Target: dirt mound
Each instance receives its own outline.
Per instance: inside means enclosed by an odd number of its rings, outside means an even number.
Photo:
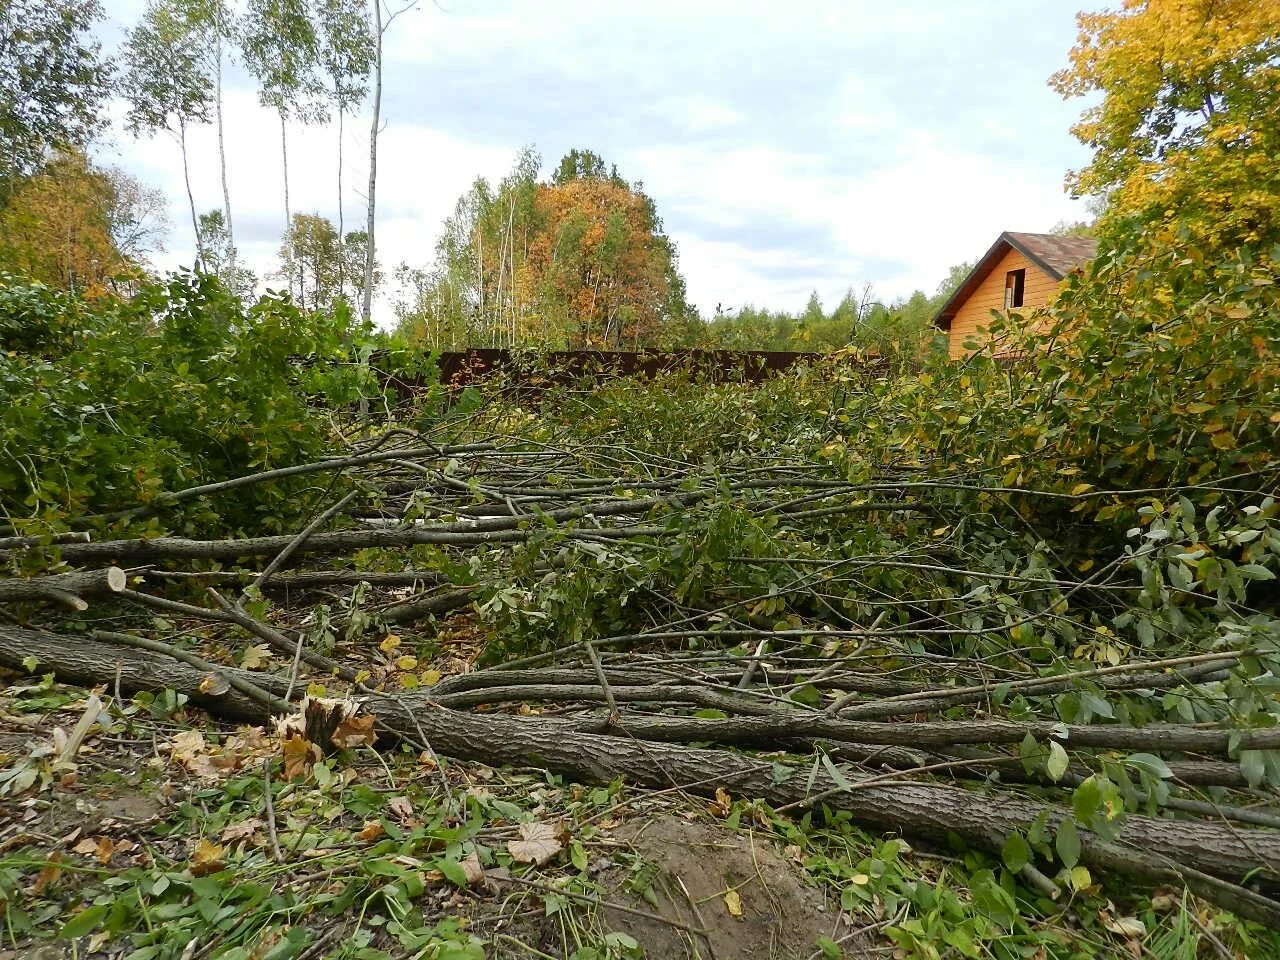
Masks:
[[[633,821],[612,831],[615,838],[627,842],[636,858],[632,866],[604,878],[613,889],[607,898],[627,907],[673,920],[675,925],[606,907],[603,914],[608,927],[636,938],[650,960],[687,958],[691,960],[801,960],[820,955],[817,941],[822,936],[838,942],[850,933],[847,917],[818,889],[808,884],[797,866],[784,859],[769,842],[712,825],[661,816],[645,821]],[[866,943],[855,937],[840,942],[846,958],[867,956]]]

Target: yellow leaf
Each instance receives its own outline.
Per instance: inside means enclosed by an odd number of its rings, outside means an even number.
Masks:
[[[218,872],[226,867],[223,859],[225,851],[223,847],[203,837],[193,849],[188,866],[193,876],[199,877]]]
[[[417,667],[418,661],[416,657],[407,655],[396,658],[395,664],[398,669],[404,671],[414,670]]]
[[[1094,488],[1092,483],[1078,483],[1070,491],[1071,495],[1076,496],[1084,493]]]
[[[256,644],[247,648],[242,655],[240,664],[244,669],[257,670],[269,663],[272,657],[271,648],[265,644]]]
[[[284,775],[286,780],[295,780],[304,779],[310,772],[315,762],[320,759],[321,753],[318,747],[300,735],[295,734],[282,742],[281,746],[284,760]]]
[[[870,875],[863,873],[859,873],[851,877],[851,882],[856,885],[863,886],[867,885],[870,881]]]
[[[379,645],[379,649],[384,653],[390,655],[401,645],[401,638],[395,634],[388,634]]]
[[[731,916],[738,917],[743,917],[743,909],[740,895],[736,889],[731,889],[724,895],[724,902],[727,910]]]
[[[1089,887],[1092,881],[1091,875],[1086,866],[1078,865],[1071,869],[1069,876],[1072,889],[1076,891],[1081,891]]]
[[[432,669],[428,669],[418,673],[418,678],[420,683],[425,686],[431,686],[439,682],[442,677],[442,673],[438,670]]]

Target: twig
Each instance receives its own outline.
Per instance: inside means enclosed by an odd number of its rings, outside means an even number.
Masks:
[[[351,491],[315,518],[284,547],[257,576],[245,592],[255,589],[261,591],[274,573],[308,540],[310,536],[356,497],[360,491]]]

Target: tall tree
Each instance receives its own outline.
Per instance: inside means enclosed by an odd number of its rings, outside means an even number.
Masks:
[[[375,241],[377,144],[381,128],[381,105],[383,81],[383,55],[385,34],[397,18],[417,6],[417,0],[406,0],[398,6],[390,6],[383,0],[370,0],[373,12],[374,32],[373,87],[369,149],[370,153],[367,194],[366,246],[361,315],[363,324],[370,324],[376,268],[376,245]]]
[[[1051,84],[1066,97],[1102,95],[1072,130],[1093,152],[1092,162],[1068,180],[1075,192],[1107,197],[1108,207],[1098,227],[1105,244],[1137,222],[1152,228],[1147,235],[1155,240],[1164,228],[1164,241],[1196,246],[1201,253],[1247,245],[1263,247],[1280,238],[1280,88],[1280,3],[1254,0],[1125,0],[1121,9],[1079,15],[1080,37],[1070,56],[1070,66],[1052,77]]]
[[[259,82],[259,102],[277,111],[280,124],[283,177],[283,196],[286,230],[293,225],[289,189],[288,140],[288,119],[293,117],[305,123],[322,121],[326,116],[317,69],[319,65],[319,41],[308,0],[250,0],[242,29],[242,51],[246,64]]]
[[[98,0],[0,0],[0,190],[22,175],[34,172],[54,149],[82,146],[104,125],[99,106],[107,94],[112,73],[111,64],[100,56],[100,45],[88,37],[103,11]]]
[[[368,79],[373,66],[374,42],[365,0],[317,0],[317,14],[319,25],[319,62],[329,84],[328,96],[337,113],[337,235],[345,238],[344,198],[343,181],[344,173],[343,152],[345,114],[361,102],[367,93]],[[347,267],[341,263],[340,283],[345,287]],[[363,273],[362,263],[355,275]]]
[[[223,103],[223,72],[227,56],[227,48],[235,38],[236,28],[234,12],[228,0],[186,0],[193,8],[193,16],[204,25],[204,32],[213,42],[213,47],[207,59],[213,75],[214,88],[215,123],[218,149],[220,178],[223,200],[223,230],[225,234],[225,246],[232,258],[230,269],[234,270],[234,260],[236,253],[231,203],[228,182],[224,128]]]
[[[120,171],[95,168],[81,151],[69,151],[55,155],[38,173],[23,179],[0,212],[0,270],[90,296],[106,289],[113,279],[139,271],[147,254],[159,248],[165,224],[163,198]]]
[[[151,0],[140,21],[129,34],[124,49],[126,69],[121,88],[129,104],[126,123],[130,132],[150,134],[164,129],[176,136],[181,152],[183,172],[198,262],[202,254],[201,234],[191,183],[186,134],[191,123],[208,123],[214,102],[214,90],[208,74],[206,57],[210,47],[207,21],[195,15],[192,5],[181,0]]]

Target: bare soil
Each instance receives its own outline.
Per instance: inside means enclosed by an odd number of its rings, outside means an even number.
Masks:
[[[668,917],[688,927],[707,931],[699,936],[678,927],[606,907],[604,911],[607,926],[636,938],[649,958],[701,960],[803,960],[820,955],[818,940],[821,936],[840,943],[846,958],[869,956],[866,943],[857,936],[841,941],[853,931],[848,918],[818,889],[807,883],[799,866],[785,859],[772,843],[747,832],[735,833],[717,826],[662,814],[646,820],[632,820],[614,830],[613,837],[626,843],[638,859],[635,869],[610,871],[606,878],[613,891],[608,899],[631,908]],[[647,898],[635,889],[638,876],[654,898]],[[737,892],[741,917],[730,908],[731,892]]]

